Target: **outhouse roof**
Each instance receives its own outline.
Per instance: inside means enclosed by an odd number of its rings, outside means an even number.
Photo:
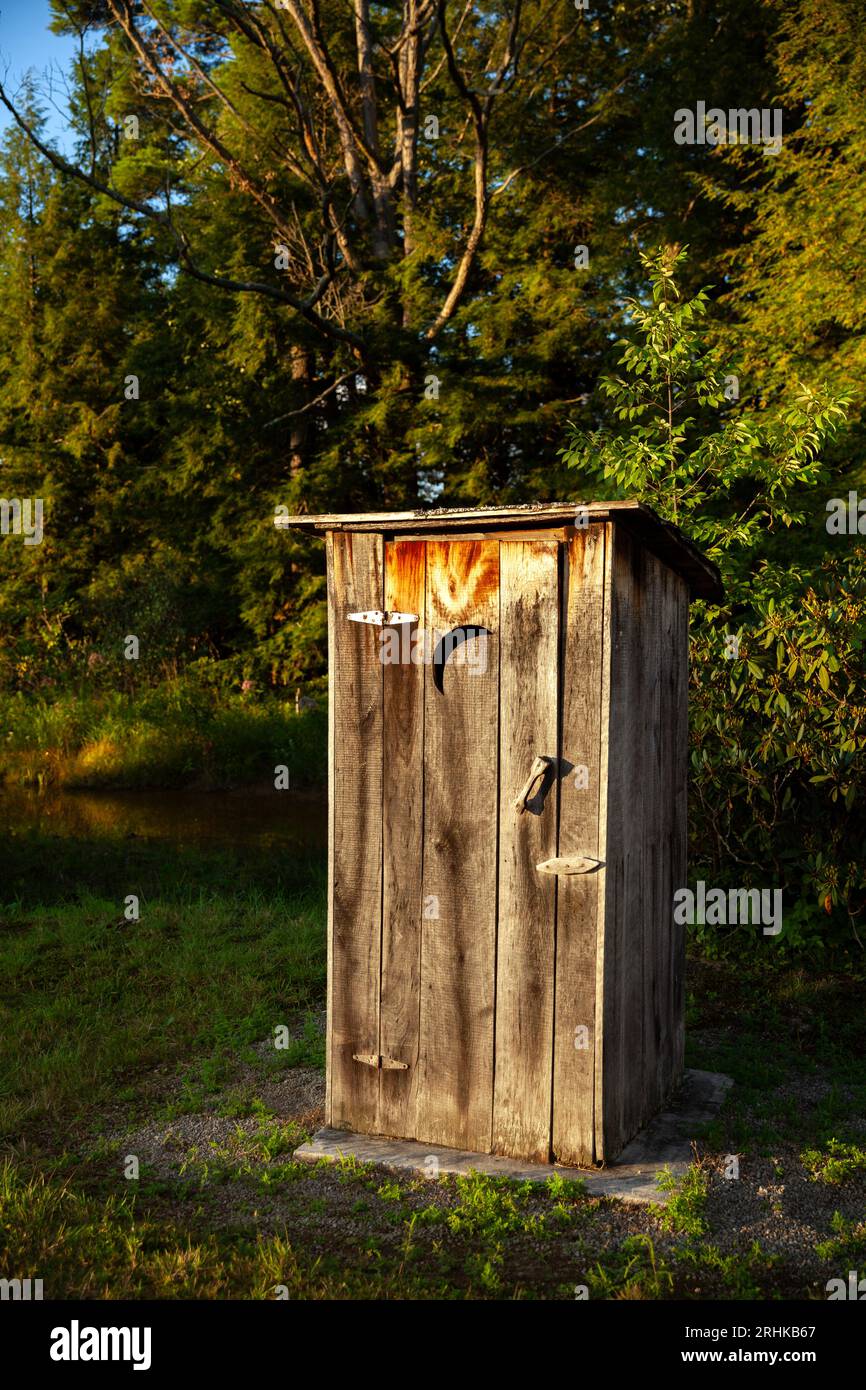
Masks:
[[[675,525],[665,521],[651,508],[636,500],[619,501],[534,503],[511,506],[464,508],[429,508],[398,512],[303,514],[275,518],[277,528],[313,531],[337,531],[381,532],[386,535],[431,534],[450,534],[467,539],[496,532],[512,532],[574,525],[578,510],[587,513],[590,524],[609,521],[627,527],[646,547],[687,580],[692,597],[718,602],[724,597],[719,570]]]

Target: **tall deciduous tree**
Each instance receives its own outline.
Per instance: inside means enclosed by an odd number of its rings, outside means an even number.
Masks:
[[[211,580],[223,597],[223,613],[207,602],[205,631],[215,653],[243,653],[277,680],[292,680],[323,663],[322,567],[309,540],[276,534],[268,519],[275,503],[320,510],[409,505],[436,499],[472,503],[567,494],[575,484],[556,455],[566,412],[591,427],[596,407],[590,393],[635,281],[633,247],[662,236],[691,242],[703,282],[743,235],[737,211],[700,197],[697,177],[713,151],[674,143],[674,112],[694,100],[760,102],[765,89],[770,28],[750,0],[649,1],[637,8],[602,0],[587,13],[559,0],[354,2],[242,3],[237,0],[65,0],[55,5],[56,26],[82,39],[73,77],[72,118],[79,146],[66,160],[54,153],[23,110],[17,114],[67,189],[78,185],[81,224],[114,225],[120,245],[145,249],[153,267],[144,317],[130,311],[138,354],[149,362],[136,448],[149,464],[134,499],[138,563],[147,569],[152,545]]]

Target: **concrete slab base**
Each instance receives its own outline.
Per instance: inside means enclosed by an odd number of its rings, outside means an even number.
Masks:
[[[733,1082],[725,1075],[689,1069],[667,1109],[655,1117],[629,1144],[615,1163],[605,1168],[584,1169],[555,1164],[534,1164],[511,1158],[434,1146],[416,1141],[358,1134],[324,1127],[310,1141],[295,1150],[294,1157],[302,1162],[337,1161],[346,1157],[419,1176],[434,1177],[441,1173],[466,1173],[473,1171],[515,1179],[545,1182],[554,1172],[571,1179],[583,1179],[588,1193],[634,1203],[666,1202],[669,1194],[658,1189],[657,1178],[665,1170],[682,1177],[692,1160],[691,1144],[698,1130],[716,1116]]]

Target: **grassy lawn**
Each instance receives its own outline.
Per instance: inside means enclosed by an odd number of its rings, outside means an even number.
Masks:
[[[727,1071],[737,1083],[723,1113],[701,1140],[696,1163],[668,1206],[647,1209],[594,1198],[555,1175],[544,1188],[480,1177],[409,1179],[353,1163],[312,1167],[292,1161],[292,1149],[321,1123],[325,952],[322,862],[195,851],[106,839],[93,845],[23,843],[15,847],[17,894],[0,923],[2,998],[0,1109],[0,1276],[43,1278],[46,1297],[539,1298],[731,1298],[825,1297],[825,1281],[866,1263],[866,1050],[860,989],[847,978],[743,969],[738,962],[689,961],[689,1065]],[[141,920],[129,921],[106,887],[120,883],[141,894]],[[87,882],[73,898],[69,886],[73,860],[89,865]],[[274,1047],[274,1028],[288,1027],[289,1046]]]
[[[323,784],[326,771],[327,714],[322,707],[308,708],[296,713],[290,701],[256,691],[245,693],[209,688],[186,677],[133,693],[110,691],[54,694],[49,698],[21,693],[0,695],[0,781],[24,786],[77,788],[220,787],[243,784],[265,776],[272,778],[276,761],[288,766],[292,787]]]

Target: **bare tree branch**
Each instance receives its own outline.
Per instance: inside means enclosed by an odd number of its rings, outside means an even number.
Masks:
[[[250,138],[258,144],[259,133],[228,95],[197,60],[174,36],[154,12],[147,0],[140,0],[143,9],[171,47],[189,66],[209,90],[230,113]],[[302,180],[311,182],[308,174],[293,156],[291,152],[283,148],[276,152],[295,175]]]
[[[502,61],[492,87],[482,101],[468,84],[458,64],[451,39],[448,34],[445,18],[447,0],[439,0],[438,9],[439,27],[451,80],[468,106],[475,134],[474,165],[474,212],[473,221],[449,291],[434,322],[425,334],[426,341],[432,341],[453,315],[464,292],[485,230],[490,203],[487,185],[489,120],[500,82],[512,60],[520,22],[521,0],[516,0],[510,24]]]
[[[419,196],[419,130],[422,95],[444,70],[449,137],[472,185],[442,302],[419,328],[429,344],[452,318],[467,292],[495,202],[519,179],[604,118],[608,103],[645,64],[645,53],[633,71],[577,115],[576,123],[532,144],[522,128],[511,171],[493,137],[501,122],[533,118],[538,85],[576,28],[568,20],[559,34],[549,22],[559,0],[539,0],[531,15],[520,0],[475,23],[472,0],[454,0],[456,27],[450,27],[448,0],[403,0],[399,9],[371,6],[371,0],[349,0],[323,18],[321,0],[214,0],[187,26],[153,0],[105,0],[110,22],[128,47],[137,82],[183,148],[214,162],[288,247],[288,275],[273,284],[231,279],[200,266],[182,225],[188,218],[178,207],[176,226],[169,197],[136,202],[97,177],[100,149],[95,122],[99,117],[81,52],[83,99],[90,109],[91,149],[89,177],[29,135],[60,172],[82,180],[129,211],[161,224],[175,241],[179,261],[194,278],[232,292],[261,294],[290,307],[324,335],[362,350],[362,338],[346,326],[358,310],[365,314],[383,301],[396,326],[402,293],[402,327],[416,334],[413,279],[396,266],[418,254]],[[224,79],[220,65],[226,44],[241,45],[252,60]],[[281,111],[265,135],[244,93]],[[442,53],[429,73],[428,59],[438,39]],[[450,191],[442,227],[456,216]],[[27,129],[4,94],[0,94],[22,128]]]
[[[206,126],[177,87],[165,73],[153,48],[142,35],[135,22],[132,5],[126,0],[107,0],[108,7],[141,62],[157,83],[158,87],[182,115],[188,126],[198,137],[229,169],[240,187],[244,188],[282,233],[285,229],[279,207],[274,198],[244,166],[213,130]]]
[[[435,68],[422,83],[420,90],[422,94],[428,87],[434,83],[447,60],[447,56],[444,52]],[[466,0],[465,6],[459,21],[454,32],[453,38],[453,42],[456,42],[462,30],[465,21],[472,7],[473,0]],[[437,11],[437,22],[438,20],[438,9]]]
[[[228,291],[239,293],[255,293],[291,307],[323,334],[352,346],[360,355],[363,351],[363,341],[358,335],[315,312],[315,306],[324,292],[323,280],[331,276],[323,277],[305,300],[267,282],[241,281],[202,270],[194,260],[188,240],[183,232],[177,228],[168,212],[130,197],[70,163],[39,138],[32,125],[23,118],[0,83],[0,100],[32,144],[58,172],[82,182],[125,209],[134,212],[162,226],[172,234],[178,248],[179,257],[193,278]]]
[[[271,428],[291,418],[295,418],[308,412],[325,399],[341,385],[358,374],[358,368],[353,368],[340,376],[319,395],[297,410],[288,412],[270,421],[266,422],[263,428]]]

